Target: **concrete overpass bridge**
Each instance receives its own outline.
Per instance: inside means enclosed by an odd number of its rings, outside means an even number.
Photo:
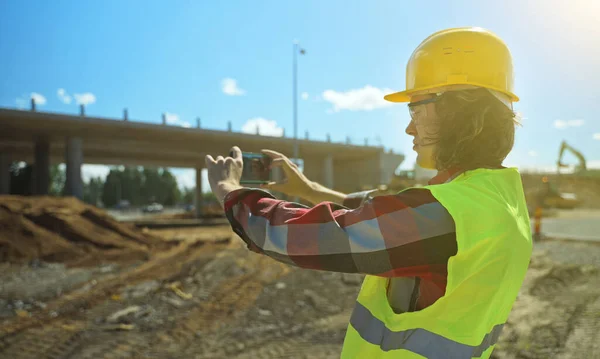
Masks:
[[[237,145],[245,151],[257,152],[264,147],[289,155],[293,154],[293,138],[263,136],[235,132],[173,126],[129,121],[125,119],[113,119],[82,116],[61,114],[21,110],[0,109],[0,194],[9,193],[9,177],[8,167],[11,161],[23,161],[34,164],[34,194],[46,195],[49,185],[49,165],[55,163],[66,163],[66,192],[82,199],[83,187],[81,177],[81,164],[130,165],[196,168],[197,193],[201,194],[202,186],[200,172],[204,166],[204,154],[227,154],[232,145]],[[384,151],[382,147],[364,146],[299,139],[299,153],[304,162],[304,172],[308,177],[334,189],[346,192],[359,190],[366,185],[373,186],[390,181],[394,171],[403,160],[404,156]]]

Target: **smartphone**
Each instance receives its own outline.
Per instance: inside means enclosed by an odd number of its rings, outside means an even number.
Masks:
[[[240,182],[242,184],[263,184],[271,181],[271,163],[272,159],[268,156],[263,154],[247,152],[242,152],[243,166],[243,170]]]

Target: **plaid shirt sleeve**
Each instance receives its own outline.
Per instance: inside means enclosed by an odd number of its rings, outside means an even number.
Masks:
[[[395,195],[381,196],[367,200],[354,210],[327,201],[310,208],[300,204],[278,200],[266,191],[255,189],[244,188],[229,193],[225,199],[225,211],[235,233],[242,238],[250,250],[269,256],[279,261],[304,268],[349,273],[358,273],[388,277],[404,276],[435,280],[447,277],[447,260],[457,252],[454,222],[448,212],[427,189],[409,189]]]
[[[344,206],[351,209],[355,209],[359,207],[369,199],[370,199],[372,194],[378,190],[367,190],[365,191],[357,192],[346,195],[346,197],[343,202]]]

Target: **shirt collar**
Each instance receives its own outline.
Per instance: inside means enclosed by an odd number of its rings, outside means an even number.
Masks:
[[[453,168],[443,171],[438,171],[437,175],[428,181],[428,185],[433,185],[451,182],[453,180],[465,171],[457,168]],[[507,168],[501,165],[497,167],[489,167],[492,169],[503,169]]]
[[[455,178],[463,172],[459,169],[455,168],[443,171],[438,171],[437,175],[432,178],[428,182],[429,185],[433,185],[445,183],[452,181]]]

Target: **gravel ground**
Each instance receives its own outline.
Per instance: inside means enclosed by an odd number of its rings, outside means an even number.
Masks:
[[[534,246],[535,250],[540,253],[544,253],[553,261],[564,264],[577,265],[591,265],[600,267],[600,242],[596,243],[580,242],[574,241],[546,240],[544,241],[536,242]]]
[[[160,256],[147,262],[127,266],[105,265],[86,268],[68,268],[62,265],[35,262],[25,265],[1,265],[0,273],[0,358],[239,358],[338,358],[350,314],[363,276],[296,269],[250,252],[237,239],[228,244],[193,246],[167,259]],[[600,358],[600,316],[600,245],[568,241],[544,240],[534,244],[534,254],[526,280],[493,356],[497,359],[520,358]],[[205,229],[201,235],[185,232],[166,231],[162,233],[169,239],[190,235],[196,239],[208,235]],[[48,317],[45,308],[58,308],[56,317]],[[214,233],[223,236],[230,229],[220,228]],[[47,318],[35,322],[30,318]]]

